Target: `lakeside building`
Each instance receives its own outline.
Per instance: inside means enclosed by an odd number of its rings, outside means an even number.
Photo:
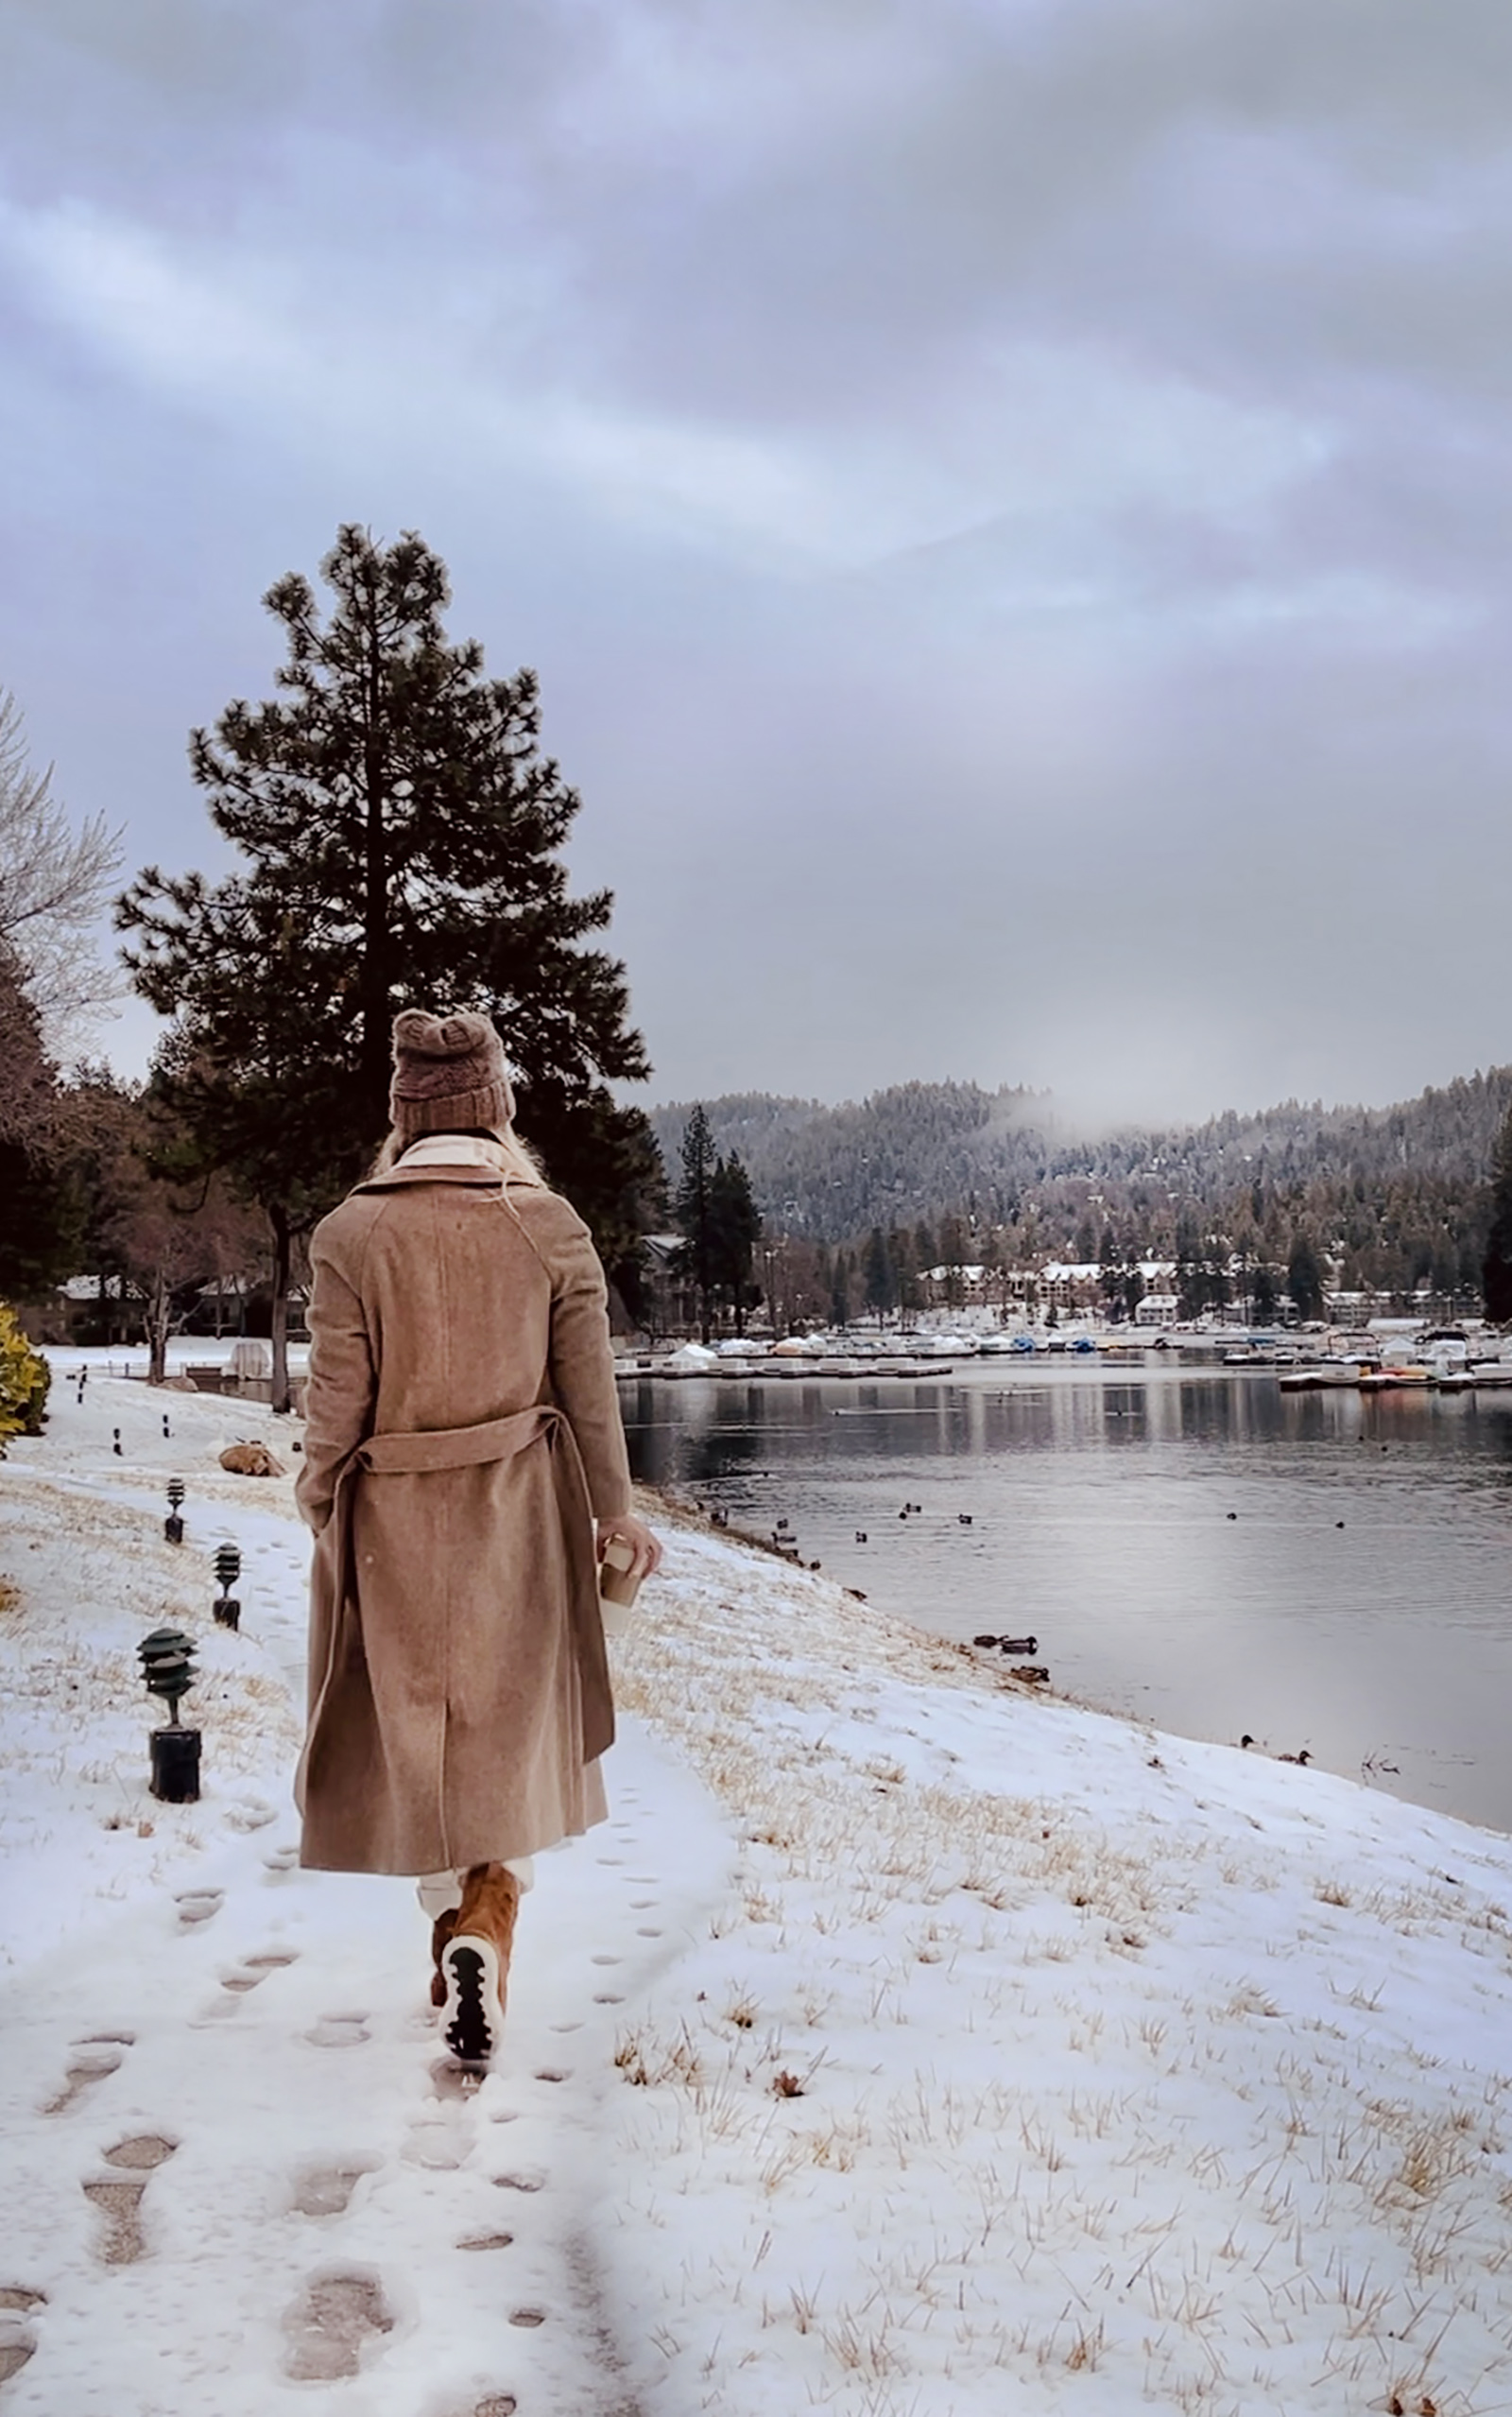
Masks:
[[[1146,1292],[1136,1304],[1133,1321],[1137,1327],[1154,1329],[1175,1324],[1180,1314],[1179,1297],[1172,1291]]]

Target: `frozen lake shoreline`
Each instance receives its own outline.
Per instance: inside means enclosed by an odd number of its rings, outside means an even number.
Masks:
[[[1028,2410],[1228,2409],[1497,2411],[1512,2401],[1512,2282],[1508,2276],[1512,1841],[1335,1780],[1029,1696],[933,1640],[689,1522],[669,1527],[668,1574],[615,1658],[627,1735],[609,1765],[611,1826],[544,1863],[524,1918],[506,2054],[476,2093],[447,2082],[423,1999],[424,1929],[404,1883],[334,1880],[289,1868],[304,1550],[284,1481],[229,1478],[214,1465],[222,1440],[298,1432],[256,1407],[92,1379],[83,1409],[60,1386],[48,1432],[0,1466],[1,1572],[18,1590],[3,1615],[3,2117],[10,2210],[0,2348],[5,2416],[70,2417],[95,2393],[120,2417],[194,2404],[259,2417],[297,2385],[340,2417],[494,2417],[502,2408],[768,2412],[815,2405],[860,2417],[998,2417],[1006,2389]],[[207,1793],[197,1807],[148,1799],[137,1639],[166,1617],[200,1637]],[[244,1548],[242,1634],[213,1629],[208,1555],[227,1533]],[[185,1476],[189,1543],[162,1542],[163,1485]]]
[[[1164,1367],[1131,1376],[1063,1364],[905,1384],[623,1388],[622,1404],[636,1473],[684,1489],[742,1529],[769,1536],[779,1522],[800,1554],[895,1614],[961,1640],[979,1632],[1035,1633],[1057,1685],[1089,1706],[1132,1714],[1193,1738],[1234,1742],[1244,1733],[1446,1813],[1512,1832],[1512,1779],[1503,1724],[1512,1678],[1512,1612],[1505,1577],[1512,1546],[1512,1402],[1429,1394],[1282,1396],[1272,1373]]]

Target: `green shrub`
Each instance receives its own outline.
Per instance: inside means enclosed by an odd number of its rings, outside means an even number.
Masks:
[[[4,1455],[5,1443],[13,1434],[35,1435],[41,1432],[51,1373],[44,1358],[32,1348],[12,1308],[0,1302],[0,1458]]]

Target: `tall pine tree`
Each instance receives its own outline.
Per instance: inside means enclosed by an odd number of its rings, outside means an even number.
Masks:
[[[680,1176],[676,1190],[674,1207],[678,1228],[683,1237],[682,1261],[684,1269],[698,1296],[701,1340],[707,1345],[711,1334],[713,1291],[716,1279],[715,1259],[714,1186],[719,1163],[706,1112],[696,1103],[689,1115],[680,1148]]]
[[[1483,1265],[1483,1284],[1486,1317],[1498,1323],[1512,1323],[1512,1111],[1508,1113],[1499,1135],[1492,1163],[1491,1183],[1491,1216]]]
[[[441,621],[450,595],[443,562],[412,532],[386,547],[351,524],[320,566],[334,601],[324,618],[307,579],[290,573],[264,599],[287,642],[272,700],[229,705],[213,731],[192,734],[190,765],[215,824],[247,866],[216,886],[147,869],[119,902],[135,987],[175,1025],[161,1068],[163,1085],[213,1165],[225,1166],[267,1211],[284,1280],[291,1234],[356,1174],[386,1129],[391,1017],[404,1004],[478,1009],[496,1019],[516,1078],[521,1128],[590,1222],[612,1274],[633,1290],[641,1234],[654,1217],[662,1165],[644,1115],[615,1104],[608,1086],[649,1072],[620,962],[584,941],[610,921],[608,891],[573,899],[559,855],[580,802],[541,751],[536,676],[488,679],[476,642],[450,643]]]
[[[738,1152],[731,1151],[730,1158],[718,1157],[711,1185],[712,1278],[731,1307],[736,1334],[743,1334],[745,1312],[757,1298],[752,1279],[754,1249],[762,1234],[762,1218],[755,1205],[748,1176]]]
[[[885,1237],[881,1226],[873,1226],[868,1235],[862,1261],[866,1305],[876,1314],[879,1329],[884,1325],[887,1312],[893,1307],[896,1296],[894,1270]]]

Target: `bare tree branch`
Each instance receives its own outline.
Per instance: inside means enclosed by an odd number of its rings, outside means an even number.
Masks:
[[[120,995],[124,984],[114,965],[102,958],[91,941],[91,926],[100,918],[120,865],[122,834],[97,814],[75,831],[62,805],[52,794],[52,768],[32,769],[21,712],[11,692],[0,689],[0,945],[19,973],[54,1050],[93,1012]]]

